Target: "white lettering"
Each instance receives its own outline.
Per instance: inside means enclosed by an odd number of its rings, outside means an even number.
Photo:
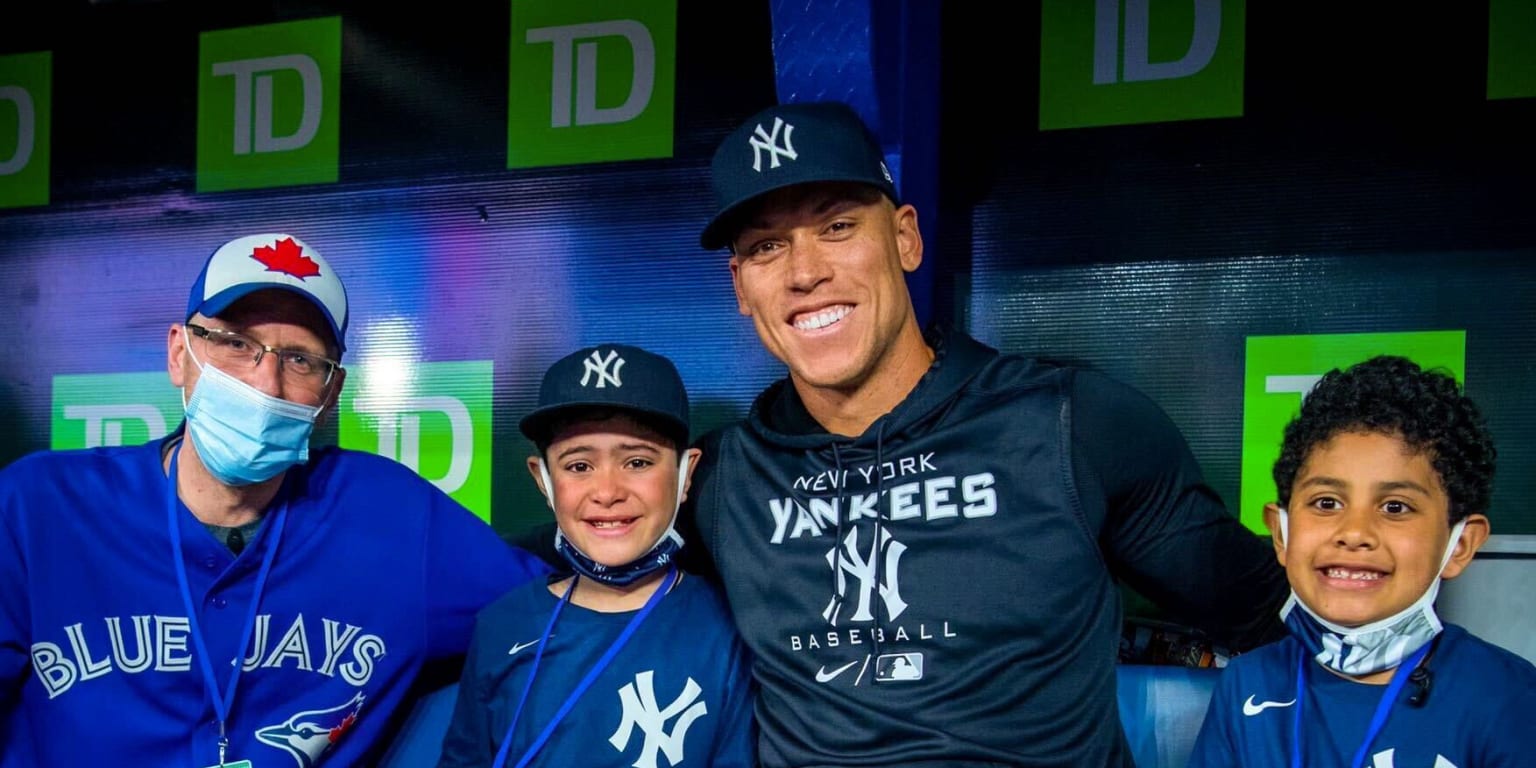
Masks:
[[[30,92],[18,85],[0,86],[0,101],[10,101],[15,105],[18,116],[18,129],[16,146],[10,156],[0,161],[0,176],[12,175],[19,172],[27,166],[32,156],[35,144],[36,126],[35,106]]]
[[[233,154],[242,155],[296,150],[308,145],[317,134],[322,114],[323,96],[319,66],[313,58],[301,53],[217,63],[212,66],[213,76],[235,76],[234,133]],[[273,75],[268,73],[290,69],[299,75],[302,89],[302,106],[298,129],[288,136],[276,136],[273,132]],[[254,111],[252,88],[254,82]],[[253,127],[255,136],[253,149]]]
[[[130,616],[133,625],[137,654],[130,659],[126,652],[120,617],[110,617],[106,619],[113,657],[117,667],[127,673],[137,673],[148,669],[153,659],[150,625],[151,617],[147,615]]]
[[[342,632],[338,633],[339,622],[326,618],[323,621],[325,633],[325,642],[326,654],[325,659],[319,671],[326,676],[333,676],[334,668],[341,654],[359,632],[361,628],[351,624],[347,624]]]
[[[66,627],[66,634],[69,639],[71,647],[78,664],[79,680],[83,681],[102,676],[111,671],[111,661],[107,658],[93,660],[86,644],[82,629],[82,624],[77,623]]]
[[[343,679],[355,686],[362,686],[370,679],[374,666],[373,661],[385,654],[385,644],[377,635],[367,634],[358,638],[353,645],[353,662],[342,665],[340,669]]]
[[[956,486],[956,479],[952,476],[947,476],[929,479],[924,485],[924,505],[927,510],[927,519],[931,520],[958,517],[958,508],[953,504],[945,503],[949,498],[950,490]]]
[[[1125,0],[1123,81],[1128,82],[1174,79],[1191,76],[1204,69],[1212,60],[1220,39],[1221,21],[1221,0],[1192,0],[1194,9],[1190,46],[1182,57],[1175,61],[1150,62],[1150,0]],[[1118,38],[1120,29],[1120,0],[1097,0],[1095,7],[1094,47],[1092,82],[1097,85],[1117,83],[1117,58],[1121,52]]]
[[[529,29],[526,35],[527,43],[552,43],[551,128],[569,127],[572,123],[572,95],[575,91],[575,125],[611,124],[627,122],[639,116],[647,107],[654,88],[655,72],[655,46],[648,29],[638,21],[624,19],[600,22]],[[604,108],[597,106],[598,45],[592,42],[576,44],[577,40],[620,36],[628,42],[632,56],[632,77],[628,95],[621,106]]]
[[[313,671],[307,639],[304,628],[303,614],[299,614],[278,644],[261,666],[271,668],[280,668],[284,659],[291,658],[297,660],[297,668],[306,671]]]
[[[923,513],[923,508],[911,500],[917,497],[921,488],[921,484],[914,482],[900,485],[890,489],[891,507],[890,520],[897,521],[920,517]]]
[[[187,652],[187,636],[190,630],[189,620],[185,617],[155,616],[157,645],[155,671],[186,671],[191,669],[190,656]]]
[[[962,478],[962,498],[965,503],[961,511],[965,518],[989,517],[996,514],[996,493],[993,487],[994,479],[992,473],[988,472]]]
[[[74,663],[65,658],[60,647],[56,643],[46,642],[37,642],[31,646],[31,656],[34,669],[51,699],[67,691],[78,677]]]

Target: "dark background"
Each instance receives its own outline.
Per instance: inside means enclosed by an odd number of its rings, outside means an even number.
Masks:
[[[350,279],[356,328],[403,321],[420,360],[495,360],[494,524],[512,534],[545,517],[521,462],[528,449],[515,424],[532,405],[541,371],[564,352],[600,340],[638,343],[674,357],[696,399],[695,433],[742,415],[753,393],[782,372],[736,312],[722,255],[699,251],[695,237],[709,215],[708,154],[732,126],[775,99],[777,69],[807,62],[775,60],[773,4],[684,0],[678,6],[676,138],[672,159],[511,171],[505,169],[508,3],[441,3],[428,8],[328,2],[21,2],[8,5],[0,54],[53,50],[52,203],[0,212],[0,332],[9,342],[0,384],[0,463],[49,445],[49,383],[53,374],[163,370],[165,324],[177,320],[187,284],[211,248],[236,235],[272,229],[301,234]],[[942,4],[937,58],[938,210],[927,235],[933,320],[953,322],[1004,349],[1087,363],[1144,389],[1183,427],[1215,488],[1233,506],[1239,498],[1244,337],[1262,335],[1466,329],[1468,391],[1484,406],[1502,453],[1492,513],[1495,533],[1536,534],[1536,407],[1531,406],[1536,330],[1536,99],[1486,100],[1488,8],[1481,2],[1412,7],[1326,2],[1248,3],[1243,117],[1039,132],[1039,4]],[[194,188],[197,34],[202,31],[338,14],[344,18],[340,182],[330,185],[198,195]]]

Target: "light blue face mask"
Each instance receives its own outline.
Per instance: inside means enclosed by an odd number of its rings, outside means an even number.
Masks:
[[[193,358],[200,370],[199,381],[190,398],[184,401],[187,428],[202,464],[221,483],[232,486],[250,485],[271,479],[291,467],[307,461],[309,440],[317,417],[323,407],[307,406],[267,395],[210,365],[205,365]]]
[[[1346,675],[1361,676],[1395,668],[1444,629],[1434,607],[1442,580],[1437,573],[1424,594],[1397,614],[1360,626],[1347,627],[1330,622],[1318,614],[1292,591],[1280,614],[1282,621],[1307,651],[1319,664]],[[1465,519],[1452,527],[1450,540],[1440,562],[1440,572],[1449,564],[1466,523]],[[1278,515],[1282,543],[1288,543],[1288,512],[1282,507]]]

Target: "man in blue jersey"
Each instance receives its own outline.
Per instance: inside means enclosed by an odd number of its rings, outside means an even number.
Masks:
[[[716,587],[676,569],[676,556],[684,543],[673,525],[701,451],[689,447],[688,397],[680,376],[669,359],[631,345],[603,344],[576,351],[553,364],[543,378],[538,406],[519,426],[539,451],[528,459],[529,472],[555,514],[554,542],[568,575],[519,587],[480,613],[439,768],[528,765],[593,768],[668,765],[750,768],[755,765],[750,670],[747,656]]]
[[[1285,583],[1262,538],[1244,529],[1205,482],[1180,432],[1154,403],[1132,388],[1093,372],[1000,353],[953,329],[920,330],[904,278],[925,258],[916,209],[902,202],[877,141],[850,107],[835,103],[778,104],[750,118],[721,142],[711,162],[717,210],[700,237],[706,249],[729,249],[728,264],[740,310],[789,375],[760,394],[746,419],[706,436],[692,496],[696,539],[724,586],[737,626],[754,656],[762,765],[1130,766],[1132,758],[1117,719],[1115,666],[1121,630],[1120,582],[1239,651],[1276,636]]]
[[[544,564],[504,543],[492,529],[403,465],[371,454],[308,446],[312,430],[334,407],[343,383],[348,304],[344,285],[321,255],[295,236],[262,233],[233,240],[213,251],[192,286],[183,321],[169,326],[166,359],[171,383],[182,390],[186,419],[171,436],[140,446],[37,453],[0,470],[0,766],[150,765],[175,767],[368,764],[389,735],[390,721],[425,664],[464,654],[476,611],[511,586],[545,574]]]
[[[1536,735],[1527,722],[1536,705],[1536,666],[1437,618],[1434,605],[1441,581],[1463,573],[1489,534],[1488,508],[1495,465],[1495,448],[1479,410],[1448,374],[1424,370],[1405,358],[1382,356],[1325,375],[1304,399],[1299,415],[1287,426],[1274,473],[1279,500],[1264,509],[1278,561],[1284,566],[1293,593],[1282,612],[1290,637],[1235,659],[1223,672],[1195,747],[1191,766],[1342,766],[1473,768],[1526,766],[1536,762]]]

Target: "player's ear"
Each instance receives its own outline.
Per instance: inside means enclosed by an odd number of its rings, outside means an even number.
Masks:
[[[896,209],[894,214],[896,239],[900,263],[904,271],[913,272],[921,265],[923,258],[923,241],[920,233],[917,213],[914,206],[907,204]]]

